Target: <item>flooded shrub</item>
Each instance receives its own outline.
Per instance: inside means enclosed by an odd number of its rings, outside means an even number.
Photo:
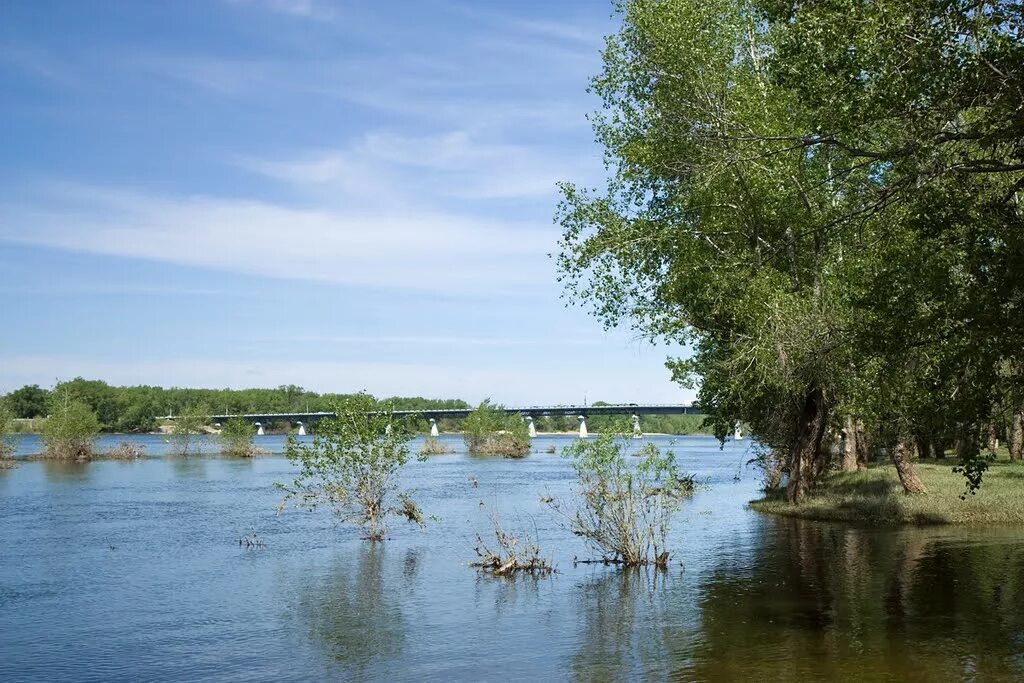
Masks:
[[[469,565],[495,576],[508,576],[519,573],[550,574],[554,569],[549,559],[543,556],[536,540],[536,531],[533,536],[524,531],[517,533],[505,531],[499,517],[492,512],[491,519],[496,547],[491,549],[479,534],[475,551],[479,559]]]
[[[451,452],[451,450],[446,444],[435,437],[428,437],[424,442],[419,452],[423,455],[443,455]]]
[[[6,401],[0,400],[0,469],[6,469],[14,466],[13,454],[14,452],[14,446],[10,439],[11,427],[13,420],[12,413],[7,406]]]
[[[600,562],[630,566],[653,565],[662,568],[667,567],[669,557],[666,542],[671,523],[683,501],[694,489],[694,479],[677,471],[672,452],[662,452],[650,442],[641,448],[638,461],[627,460],[623,452],[630,440],[625,437],[602,435],[594,440],[581,440],[564,449],[564,456],[571,459],[578,479],[575,499],[568,501],[552,500],[550,506],[566,520],[570,530],[587,541],[590,546],[602,555]]]
[[[94,441],[100,430],[100,422],[94,411],[85,403],[71,398],[69,392],[65,390],[61,395],[55,396],[51,403],[50,414],[44,425],[42,435],[46,457],[68,460],[88,460],[92,458]]]
[[[290,503],[309,509],[329,505],[343,521],[363,526],[366,540],[383,541],[387,532],[387,519],[394,515],[423,527],[423,515],[406,491],[399,490],[397,476],[410,457],[408,442],[413,436],[394,420],[391,409],[384,409],[368,395],[361,394],[341,401],[335,408],[336,418],[320,423],[311,443],[303,443],[290,436],[286,449],[286,455],[292,463],[300,467],[300,473],[290,485],[277,484],[285,493],[278,510]]]
[[[235,457],[253,457],[261,453],[254,445],[253,440],[255,430],[254,426],[242,418],[234,418],[224,423],[218,436],[219,443],[224,454]]]
[[[463,425],[463,434],[468,451],[473,454],[496,455],[512,458],[521,458],[526,456],[531,448],[528,427],[519,415],[506,415],[503,407],[490,404],[489,400],[485,400],[465,418]]]
[[[117,447],[113,449],[107,454],[109,458],[120,460],[136,460],[144,458],[144,446],[139,445],[126,441],[122,441]]]
[[[204,429],[208,421],[209,412],[205,407],[189,404],[184,407],[173,423],[167,440],[171,447],[172,452],[183,457],[187,457],[197,451],[200,436],[204,433]]]

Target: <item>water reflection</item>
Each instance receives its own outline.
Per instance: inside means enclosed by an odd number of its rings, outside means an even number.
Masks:
[[[875,532],[795,521],[779,521],[757,549],[755,563],[745,572],[732,567],[715,572],[701,589],[702,635],[692,662],[676,672],[683,677],[711,680],[812,678],[841,680],[881,678],[936,680],[982,677],[994,680],[1014,680],[1024,676],[1024,589],[1024,551],[1018,543],[1001,543],[990,534],[979,534],[975,542],[965,541],[961,531],[956,541],[935,531]]]
[[[641,671],[648,673],[665,668],[666,631],[659,627],[668,612],[672,583],[678,579],[677,575],[649,568],[629,569],[602,569],[596,571],[595,576],[580,585],[575,593],[575,607],[580,619],[579,647],[574,654],[570,667],[574,678],[581,680],[625,680],[635,677]]]
[[[45,478],[50,483],[87,483],[91,476],[89,462],[83,462],[62,460],[45,459],[41,461]]]
[[[171,465],[172,470],[177,477],[184,479],[205,479],[207,472],[207,457],[199,457],[169,456],[168,461]]]
[[[341,663],[348,674],[366,674],[370,665],[399,658],[407,638],[407,625],[401,609],[402,591],[396,577],[392,576],[391,565],[397,563],[406,580],[415,578],[416,561],[407,554],[403,560],[383,544],[363,543],[344,556],[337,558],[322,581],[305,587],[300,598],[299,613],[308,626],[314,642],[331,657]]]

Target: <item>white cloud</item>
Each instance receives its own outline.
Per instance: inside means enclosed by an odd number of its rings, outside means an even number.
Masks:
[[[467,346],[500,347],[545,346],[557,347],[566,346],[595,346],[605,344],[601,339],[575,339],[560,337],[538,338],[484,337],[458,336],[403,336],[399,335],[369,336],[347,335],[302,335],[270,339],[266,341],[283,342],[349,344],[379,344],[398,345],[411,348],[426,345],[452,347],[458,348]]]
[[[319,21],[331,21],[337,18],[336,8],[328,3],[315,0],[227,0],[228,4],[239,6],[250,6],[259,8],[260,10]]]
[[[571,158],[566,155],[555,156],[536,146],[504,143],[479,137],[467,131],[457,130],[437,135],[403,136],[386,132],[370,132],[349,148],[325,152],[282,161],[243,159],[241,165],[250,170],[303,187],[329,185],[333,191],[342,192],[347,201],[386,196],[399,203],[412,194],[425,201],[430,198],[483,199],[553,198],[557,195],[557,182],[570,177],[580,178],[589,159]],[[595,167],[599,161],[595,153],[590,161]]]
[[[428,209],[360,210],[294,208],[262,201],[197,196],[178,198],[117,191],[87,186],[54,186],[32,205],[9,203],[0,205],[0,239],[15,243],[165,262],[281,278],[304,279],[374,287],[392,287],[452,292],[468,288],[491,289],[550,286],[551,272],[546,254],[555,240],[551,228],[510,221],[503,222]]]

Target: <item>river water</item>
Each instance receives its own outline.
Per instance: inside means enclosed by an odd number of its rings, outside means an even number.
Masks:
[[[443,437],[457,452],[410,465],[404,477],[425,513],[438,517],[424,530],[394,522],[388,542],[370,545],[325,512],[275,511],[280,496],[273,483],[288,481],[295,471],[281,455],[245,460],[206,456],[183,459],[167,456],[160,437],[145,436],[148,459],[132,463],[100,461],[82,465],[32,461],[0,473],[0,680],[479,680],[571,679],[1001,681],[1024,680],[1024,531],[946,530],[871,531],[764,517],[744,507],[757,493],[757,474],[745,468],[750,442],[719,443],[708,437],[680,437],[671,446],[684,469],[706,479],[709,486],[686,504],[672,533],[673,566],[667,572],[633,571],[571,562],[590,555],[539,500],[540,495],[565,496],[573,481],[567,462],[543,451],[568,444],[570,437],[538,437],[527,459],[476,458],[462,452],[459,438]],[[496,509],[509,525],[534,528],[560,571],[549,578],[495,579],[469,568],[477,532],[487,533],[489,510]],[[264,549],[239,548],[238,538],[256,531]],[[261,448],[280,452],[282,437],[258,437]],[[39,448],[30,436],[18,445],[22,454]],[[665,448],[672,439],[651,438]]]

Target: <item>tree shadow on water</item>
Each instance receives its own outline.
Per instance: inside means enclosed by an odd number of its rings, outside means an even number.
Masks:
[[[626,680],[635,678],[641,673],[648,675],[666,671],[666,626],[671,594],[671,583],[678,579],[675,575],[650,567],[635,568],[603,568],[596,570],[594,578],[581,584],[577,589],[575,609],[581,626],[577,640],[579,644],[569,664],[575,680]]]
[[[674,675],[699,680],[959,680],[967,675],[965,661],[979,677],[1010,681],[1024,677],[1024,645],[1016,637],[1024,628],[1024,537],[1017,535],[1015,542],[995,541],[960,530],[952,538],[949,531],[918,529],[901,531],[875,530],[797,520],[778,520],[741,571],[733,563],[712,572],[700,589],[701,636],[688,661],[679,663]]]
[[[404,583],[389,583],[391,565],[407,579],[416,573],[416,556],[399,557],[381,543],[363,543],[352,553],[338,559],[325,576],[305,587],[300,598],[299,612],[316,644],[329,656],[344,666],[349,675],[364,675],[376,665],[399,656],[406,642],[408,626],[402,614],[400,599],[404,591]]]

